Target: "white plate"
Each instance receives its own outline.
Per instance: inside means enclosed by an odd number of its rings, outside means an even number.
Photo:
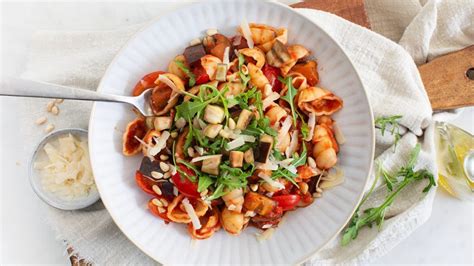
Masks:
[[[265,23],[273,26],[289,28],[289,43],[299,43],[310,49],[317,60],[322,87],[328,88],[344,100],[344,108],[334,116],[348,141],[341,148],[339,165],[345,172],[346,180],[343,184],[324,193],[323,197],[310,206],[287,214],[284,221],[269,240],[258,242],[255,236],[256,228],[249,228],[236,238],[221,230],[209,239],[193,243],[183,224],[164,225],[163,221],[152,216],[146,208],[146,204],[150,197],[141,191],[135,184],[134,175],[142,156],[131,158],[121,155],[122,129],[135,117],[129,106],[96,102],[92,112],[89,128],[89,137],[92,166],[101,198],[117,225],[131,241],[152,258],[164,264],[196,263],[211,264],[229,264],[298,263],[308,259],[339,233],[351,216],[361,198],[371,168],[374,149],[374,134],[372,114],[364,88],[351,62],[336,42],[317,25],[288,7],[274,2],[246,1],[232,2],[218,1],[192,5],[163,17],[147,26],[130,40],[111,63],[99,86],[98,91],[129,96],[136,82],[145,74],[158,69],[166,70],[168,63],[175,55],[180,54],[192,39],[204,36],[206,29],[215,28],[224,34],[233,35],[244,17],[250,22]]]

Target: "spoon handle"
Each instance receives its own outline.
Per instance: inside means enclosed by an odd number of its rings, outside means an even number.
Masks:
[[[130,103],[130,97],[101,93],[89,90],[82,89],[64,86],[36,81],[16,78],[7,78],[2,81],[0,87],[0,96],[12,96],[23,97],[44,98],[67,99],[91,101],[120,102]]]

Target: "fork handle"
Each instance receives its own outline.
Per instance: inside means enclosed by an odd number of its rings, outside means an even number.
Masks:
[[[30,80],[15,78],[6,78],[1,82],[0,89],[0,96],[12,96],[23,97],[44,98],[67,99],[91,101],[120,102],[130,103],[129,98],[124,96],[101,93],[93,91],[48,83]]]

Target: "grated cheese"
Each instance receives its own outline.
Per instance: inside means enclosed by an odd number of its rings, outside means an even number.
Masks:
[[[183,91],[179,90],[173,82],[165,75],[159,75],[158,80],[159,81],[164,83],[168,86],[174,91],[178,94],[183,94]]]
[[[289,158],[290,158],[292,154],[296,151],[298,144],[298,131],[296,130],[294,130],[291,135],[291,140],[289,145],[285,151],[286,157]]]
[[[286,116],[285,120],[283,121],[281,129],[280,128],[279,133],[277,139],[277,143],[282,143],[282,142],[284,138],[288,133],[290,128],[291,128],[292,123],[292,119],[290,116]]]
[[[230,48],[231,47],[227,46],[224,51],[223,58],[223,64],[224,64],[228,65],[226,66],[229,67],[229,61],[230,63],[229,56]]]
[[[256,169],[266,170],[270,170],[274,171],[278,169],[278,165],[271,162],[266,162],[268,163],[255,163]]]
[[[147,150],[149,156],[154,156],[158,154],[166,145],[166,143],[170,136],[170,133],[167,131],[163,131],[163,132],[158,138],[154,137],[154,139],[156,143],[155,145],[148,149]]]
[[[193,225],[194,229],[197,230],[201,228],[201,224],[199,219],[195,212],[194,208],[193,207],[189,202],[188,198],[184,198],[182,201],[185,210],[189,216]]]
[[[39,170],[42,185],[44,189],[62,198],[70,200],[87,196],[96,189],[90,163],[86,141],[79,140],[70,134],[58,137],[58,139],[51,141],[45,145],[43,149],[47,157],[47,161],[39,161],[34,163],[34,167]]]
[[[322,176],[321,179],[321,183],[319,187],[324,189],[333,187],[338,185],[344,182],[345,178],[343,170],[338,167],[335,166],[328,171],[327,174]]]
[[[251,31],[248,23],[246,19],[247,18],[244,18],[241,24],[241,28],[243,36],[247,41],[248,46],[250,49],[254,48],[254,40],[253,42]]]

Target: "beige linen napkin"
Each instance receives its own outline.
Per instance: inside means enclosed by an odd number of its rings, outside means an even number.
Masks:
[[[436,56],[474,43],[472,24],[474,1],[429,1],[423,6],[419,1],[411,0],[395,6],[394,1],[384,1],[367,0],[368,13],[374,29],[396,41],[400,40],[403,47],[380,35],[330,14],[313,10],[297,10],[316,22],[340,43],[355,65],[367,90],[375,116],[403,115],[401,122],[403,136],[393,153],[393,138],[387,133],[383,138],[377,130],[376,159],[381,160],[388,171],[395,171],[406,162],[409,152],[417,142],[421,142],[423,148],[416,168],[426,168],[435,173],[433,136],[432,111],[413,58],[419,63]],[[30,59],[24,77],[94,90],[108,65],[123,43],[139,29],[138,26],[104,32],[62,32],[40,31],[33,37]],[[393,205],[383,228],[379,233],[376,229],[363,229],[356,240],[346,247],[341,247],[337,238],[314,257],[312,263],[364,263],[381,256],[390,250],[429,218],[435,189],[424,195],[420,192],[426,183],[419,183],[405,190]],[[113,222],[105,209],[95,207],[88,211],[66,212],[47,207],[48,220],[57,233],[58,239],[66,239],[76,252],[91,262],[113,264],[153,264],[154,262],[134,246],[120,231]],[[86,128],[90,112],[90,104],[67,101],[61,106],[62,116],[54,121],[58,127],[77,126]],[[27,101],[22,116],[23,129],[28,130],[39,109],[44,107],[44,103]],[[385,189],[380,189],[363,208],[378,204],[384,197]],[[40,132],[25,131],[25,140],[34,141],[40,137]],[[456,16],[442,16],[447,10],[456,11]]]

